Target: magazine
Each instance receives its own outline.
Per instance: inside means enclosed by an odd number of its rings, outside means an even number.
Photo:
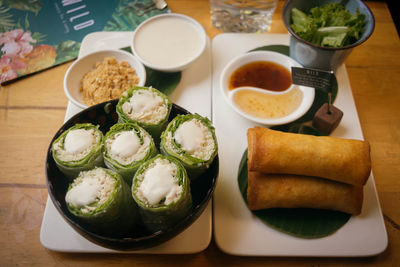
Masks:
[[[10,81],[57,65],[75,59],[78,55],[82,39],[89,33],[99,31],[132,31],[143,21],[152,16],[168,12],[168,8],[158,10],[152,0],[0,0],[0,83]]]

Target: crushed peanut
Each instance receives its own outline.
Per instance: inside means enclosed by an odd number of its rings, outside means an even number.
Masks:
[[[107,57],[101,62],[97,62],[94,69],[89,72],[83,77],[80,89],[84,103],[89,106],[114,99],[119,98],[122,93],[132,87],[138,84],[139,80],[135,70],[131,68],[128,62],[124,61],[119,62],[113,57]]]

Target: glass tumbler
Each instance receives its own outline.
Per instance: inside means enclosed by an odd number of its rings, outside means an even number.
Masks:
[[[277,1],[278,0],[210,0],[211,16],[213,26],[225,32],[244,32],[249,33],[260,32],[266,32],[270,30],[272,16],[276,9]]]

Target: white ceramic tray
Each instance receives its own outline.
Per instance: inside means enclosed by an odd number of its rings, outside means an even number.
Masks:
[[[209,41],[208,40],[207,48],[199,59],[187,69],[182,72],[182,77],[178,86],[169,97],[172,101],[193,113],[198,113],[211,119],[211,54]],[[67,224],[58,212],[48,197],[41,228],[40,237],[42,245],[48,249],[56,251],[94,253],[98,252],[105,253],[111,253],[120,252],[101,247],[89,241],[83,237]],[[212,230],[212,206],[211,200],[203,213],[189,228],[174,238],[158,246],[147,249],[125,252],[126,253],[169,254],[186,254],[199,252],[207,248],[211,240]],[[132,34],[131,32],[96,32],[88,35],[83,39],[80,50],[79,57],[83,56],[90,52],[105,49],[117,49],[129,46]],[[64,121],[82,110],[71,103],[68,104]]]
[[[219,144],[220,167],[218,181],[214,197],[214,205],[213,214],[215,239],[219,248],[228,254],[252,256],[285,256],[352,257],[377,255],[387,247],[387,235],[378,199],[373,175],[371,175],[364,189],[364,199],[362,213],[358,216],[354,216],[341,228],[335,233],[326,237],[312,240],[298,238],[279,232],[265,225],[247,209],[239,190],[237,180],[238,167],[242,155],[247,145],[246,130],[256,125],[238,115],[225,101],[219,87],[219,78],[223,68],[233,57],[257,47],[274,44],[280,44],[289,45],[289,36],[285,34],[222,34],[215,37],[212,43],[213,73],[213,113],[212,118]],[[334,132],[333,136],[357,139],[363,139],[362,133],[348,78],[345,66],[343,64],[336,73],[339,86],[338,96],[335,105],[343,111],[344,115],[340,125]]]

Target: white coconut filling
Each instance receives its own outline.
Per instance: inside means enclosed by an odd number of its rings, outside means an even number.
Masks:
[[[137,161],[141,160],[145,157],[150,145],[151,139],[148,133],[141,129],[141,135],[143,138],[143,144],[140,144],[140,140],[134,131],[125,131],[119,132],[112,136],[106,140],[106,148],[108,153],[111,158],[124,165],[130,164]]]
[[[173,137],[176,143],[180,145],[182,149],[189,153],[193,157],[203,160],[209,160],[213,153],[215,149],[215,145],[213,137],[209,129],[198,120],[196,119],[192,119],[181,124],[176,130]],[[174,150],[172,143],[172,134],[168,132],[167,139],[167,143],[170,149]]]
[[[122,109],[127,116],[133,120],[138,121],[144,123],[153,124],[157,124],[165,118],[167,114],[168,110],[167,106],[164,99],[156,93],[149,90],[135,90],[132,94],[131,98],[126,102],[122,105]]]
[[[137,190],[137,194],[140,199],[146,203],[152,205],[161,204],[168,205],[178,200],[182,192],[182,185],[179,185],[176,177],[177,170],[177,166],[169,161],[165,159],[156,159],[147,169],[143,174],[142,180]],[[163,203],[159,202],[164,199]]]
[[[83,158],[89,154],[92,149],[97,143],[100,136],[98,132],[93,129],[75,129],[69,131],[65,137],[64,141],[64,145],[62,148],[62,138],[54,145],[55,150],[57,151],[57,155],[60,160],[65,161],[72,161],[79,160]]]
[[[67,193],[65,199],[68,204],[78,208],[84,213],[87,213],[94,210],[108,199],[114,188],[115,180],[106,172],[102,168],[97,168],[89,171],[81,172],[79,176],[75,179],[70,189]],[[97,202],[96,205],[89,206],[94,203]]]

